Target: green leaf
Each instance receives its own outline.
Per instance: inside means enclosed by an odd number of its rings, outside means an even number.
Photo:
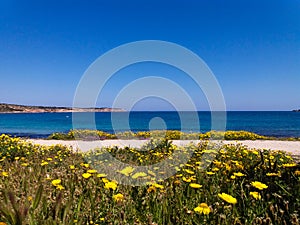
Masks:
[[[42,195],[43,191],[43,187],[44,186],[40,185],[37,191],[37,193],[33,202],[32,206],[32,210],[35,210],[38,206],[40,202]]]

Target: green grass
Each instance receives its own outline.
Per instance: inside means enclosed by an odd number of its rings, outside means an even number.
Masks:
[[[204,141],[197,145],[190,145],[186,147],[177,147],[165,139],[158,139],[152,140],[141,149],[112,147],[94,150],[85,154],[73,151],[66,147],[60,145],[48,147],[30,144],[17,138],[12,138],[6,135],[0,135],[0,221],[4,224],[102,224],[249,224],[299,224],[300,190],[300,168],[289,155],[280,151],[266,151],[250,150],[241,145],[228,145],[220,146]],[[184,155],[193,150],[193,154],[187,163],[176,165],[171,165],[177,172],[162,182],[157,179],[158,175],[166,172],[162,166],[146,172],[142,175],[137,176],[137,170],[133,170],[128,167],[111,168],[106,160],[108,155],[132,167],[150,165],[160,162],[178,152]],[[152,181],[146,186],[133,186],[123,185],[112,180],[107,171],[111,171],[117,180],[130,178],[142,181]],[[236,204],[229,203],[220,197],[220,193],[225,193],[237,200]],[[261,191],[251,184],[257,180],[268,187]],[[198,211],[200,203],[210,213],[204,214]],[[261,199],[255,199],[249,192],[257,192]],[[200,184],[201,188],[195,188],[191,183]],[[100,168],[107,168],[103,172]]]

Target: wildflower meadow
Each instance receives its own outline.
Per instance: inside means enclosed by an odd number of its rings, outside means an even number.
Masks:
[[[128,147],[122,148],[116,147],[107,147],[84,153],[61,145],[49,146],[35,145],[19,138],[0,135],[0,225],[47,224],[152,224],[184,224],[188,225],[201,224],[299,224],[300,192],[300,166],[290,155],[281,151],[274,151],[250,149],[242,145],[218,145],[205,139],[198,144],[193,144],[183,147],[179,147],[172,144],[171,138],[163,139],[150,139],[148,144],[142,147],[143,151],[139,149]],[[142,166],[151,165],[171,157],[176,152],[187,154],[192,151],[192,155],[186,163],[177,165],[170,165],[176,172],[164,180],[158,178],[158,174],[163,174],[169,172],[159,166],[143,172],[135,170],[135,166]],[[127,165],[118,169],[105,164],[107,154]],[[139,181],[145,181],[145,185],[136,186],[123,184],[119,181],[128,178]],[[101,165],[105,165],[117,175],[114,180],[105,170],[101,171]]]

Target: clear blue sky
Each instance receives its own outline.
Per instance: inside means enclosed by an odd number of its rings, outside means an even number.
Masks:
[[[223,91],[228,110],[289,110],[300,107],[300,1],[294,0],[281,1],[275,0],[266,1],[262,0],[186,1],[179,0],[163,1],[105,1],[95,0],[83,1],[72,0],[66,1],[46,0],[42,1],[8,0],[0,0],[0,102],[35,105],[71,106],[76,86],[87,67],[102,54],[111,49],[125,43],[140,40],[162,40],[176,43],[185,47],[196,53],[206,62],[217,78]],[[127,76],[115,76],[99,98],[99,106],[110,106],[114,97],[127,82],[143,74],[177,77],[173,79],[188,89],[199,110],[207,110],[207,103],[197,88],[176,69],[152,63],[125,68],[122,72]],[[168,104],[160,100],[148,99],[138,105],[136,109],[172,109]]]

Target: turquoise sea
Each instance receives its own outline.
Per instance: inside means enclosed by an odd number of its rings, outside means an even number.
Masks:
[[[117,131],[127,130],[126,128],[121,125],[128,123],[131,131],[143,131],[151,129],[161,129],[165,128],[171,130],[181,130],[190,132],[197,131],[206,132],[211,129],[211,112],[198,112],[199,124],[191,114],[189,119],[190,112],[145,112],[136,112],[124,113],[120,112],[116,113],[95,113],[94,116],[97,129],[112,133],[116,131],[115,126],[113,129],[112,118],[112,114],[114,119],[118,124]],[[260,111],[256,112],[252,111],[247,112],[243,111],[231,111],[227,113],[226,130],[245,130],[257,133],[263,135],[279,137],[300,137],[300,112],[278,112],[270,111],[264,112]],[[72,113],[22,113],[18,114],[0,114],[0,133],[4,133],[19,136],[35,138],[45,137],[54,132],[67,132],[73,128],[72,121]],[[80,128],[85,129],[90,129],[94,126],[83,119],[80,124]],[[185,124],[183,128],[179,117],[181,113],[185,115]],[[82,118],[89,114],[81,113]],[[157,122],[151,123],[154,117]],[[162,126],[160,121],[164,121]]]

